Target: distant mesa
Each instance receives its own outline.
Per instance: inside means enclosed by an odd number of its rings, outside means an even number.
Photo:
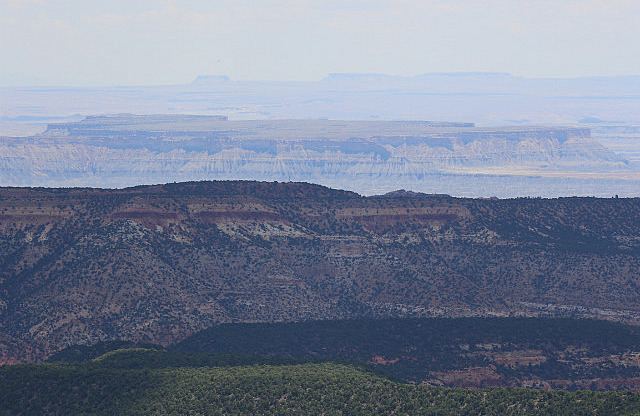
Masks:
[[[514,78],[512,74],[497,72],[455,72],[451,73],[427,73],[408,77],[374,73],[331,73],[321,81],[359,82],[370,82],[396,80],[403,80],[405,81],[447,77],[454,78],[485,79],[499,79]]]
[[[329,81],[352,82],[366,82],[388,80],[396,78],[400,78],[385,74],[367,73],[332,73],[323,79],[323,81]]]
[[[206,84],[223,83],[230,82],[231,80],[228,76],[224,75],[200,75],[202,76],[197,76],[196,79],[190,84]]]
[[[382,195],[376,195],[371,198],[423,198],[428,197],[447,198],[451,198],[451,195],[445,194],[430,194],[421,192],[409,191],[403,189],[393,191],[386,193]]]
[[[156,125],[159,127],[166,123],[171,124],[182,124],[207,121],[226,121],[229,117],[222,115],[206,115],[162,114],[142,115],[126,113],[118,113],[116,114],[109,114],[89,116],[78,122],[56,123],[50,123],[47,127],[47,132],[59,130],[74,131],[80,135],[85,129],[98,130],[105,130],[109,128],[119,127],[123,129],[130,130],[130,126],[143,126]],[[102,134],[109,134],[105,132]]]
[[[614,120],[608,120],[602,119],[595,117],[585,117],[581,119],[580,118],[579,123],[584,124],[607,124],[611,125],[616,124],[623,124],[623,122]]]
[[[481,78],[495,78],[493,79],[502,78],[511,78],[515,77],[512,74],[503,72],[446,72],[442,73],[427,73],[420,75],[414,78],[442,77],[458,77]]]

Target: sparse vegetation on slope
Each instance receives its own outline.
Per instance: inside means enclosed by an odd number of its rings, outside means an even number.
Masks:
[[[269,183],[234,181],[181,183],[116,190],[1,188],[0,195],[0,328],[8,337],[39,346],[31,360],[66,346],[118,339],[167,345],[217,323],[351,318],[358,317],[529,315],[534,316],[597,317],[640,324],[640,199],[603,199],[589,198],[482,200],[428,196],[363,198],[353,193],[302,183]],[[17,346],[2,361],[16,361]]]

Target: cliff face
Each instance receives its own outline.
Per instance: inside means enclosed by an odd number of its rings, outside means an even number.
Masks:
[[[15,346],[23,340],[45,352],[66,345],[118,338],[167,344],[218,322],[281,321],[369,316],[468,316],[509,315],[598,317],[640,324],[640,201],[636,199],[600,199],[590,198],[487,200],[465,199],[398,192],[386,197],[364,198],[352,193],[299,183],[207,182],[130,188],[125,190],[0,188],[0,329]]]
[[[420,191],[433,191],[434,180],[438,175],[485,174],[509,175],[511,171],[528,172],[538,176],[542,170],[580,173],[624,168],[625,162],[591,138],[588,128],[478,128],[468,123],[332,121],[323,120],[230,121],[222,117],[192,116],[142,116],[120,115],[108,117],[91,117],[81,122],[51,125],[43,135],[20,139],[4,139],[0,144],[0,181],[6,185],[93,186],[117,186],[185,180],[218,179],[245,179],[310,181],[365,193],[391,191],[403,182]],[[489,188],[484,194],[497,194]]]

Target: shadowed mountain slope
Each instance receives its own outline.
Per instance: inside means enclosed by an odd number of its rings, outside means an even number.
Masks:
[[[191,352],[251,354],[265,356],[347,360],[370,364],[385,373],[405,381],[462,387],[510,386],[524,387],[583,389],[640,389],[640,328],[607,321],[547,318],[386,318],[373,320],[367,319],[281,323],[220,324],[195,334],[169,348]],[[84,347],[83,351],[91,351],[91,347]]]

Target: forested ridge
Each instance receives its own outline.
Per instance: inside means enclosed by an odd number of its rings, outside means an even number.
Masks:
[[[459,389],[399,383],[354,366],[328,362],[275,364],[256,357],[238,357],[214,355],[196,355],[145,349],[125,349],[113,351],[90,361],[74,363],[23,364],[0,367],[0,414],[19,415],[145,414],[150,415],[213,414],[258,414],[262,415],[315,414],[375,415],[386,414],[409,415],[423,414],[436,415],[474,414],[491,415],[631,415],[640,413],[640,394],[627,392],[557,391],[506,388],[474,389]]]

